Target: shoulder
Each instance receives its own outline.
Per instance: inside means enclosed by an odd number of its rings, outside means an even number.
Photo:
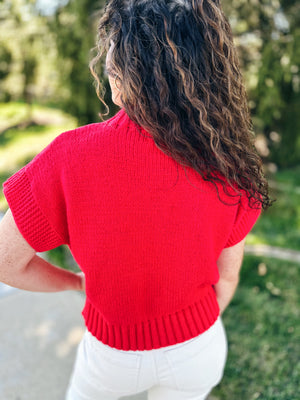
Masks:
[[[116,135],[116,133],[122,133],[128,126],[132,124],[124,110],[120,110],[118,113],[111,118],[105,121],[98,123],[94,123],[82,126],[79,127],[73,130],[64,132],[57,137],[54,141],[54,145],[59,147],[64,146],[69,147],[84,146],[93,145],[109,139],[112,135]]]
[[[87,154],[96,150],[96,149],[103,148],[104,142],[108,143],[112,139],[116,140],[116,133],[121,133],[124,122],[124,112],[121,111],[108,120],[98,123],[94,123],[86,125],[70,130],[61,133],[38,154],[34,159],[35,162],[42,160],[50,159],[56,162],[69,160],[73,158],[79,157],[83,154]]]
[[[61,173],[75,169],[80,171],[84,164],[86,168],[96,166],[105,165],[116,159],[121,157],[126,148],[131,148],[131,146],[127,146],[126,142],[136,138],[136,124],[130,120],[124,110],[120,110],[115,116],[103,122],[89,124],[67,131],[61,133],[47,146],[38,154],[34,158],[26,167],[28,174],[34,175],[38,169],[41,171],[47,169]]]

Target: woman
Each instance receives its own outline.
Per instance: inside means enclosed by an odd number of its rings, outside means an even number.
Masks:
[[[254,149],[245,93],[229,26],[217,0],[110,0],[107,5],[99,26],[98,54],[90,66],[98,84],[98,94],[101,86],[95,70],[103,55],[107,52],[106,63],[113,101],[122,108],[114,117],[107,121],[82,127],[60,135],[32,161],[4,183],[4,191],[10,208],[0,226],[1,254],[0,280],[14,286],[35,291],[86,290],[86,302],[83,313],[87,329],[79,348],[67,396],[68,400],[111,400],[147,390],[149,400],[205,399],[214,386],[221,380],[227,354],[226,339],[220,316],[228,305],[237,287],[245,239],[260,214],[270,203],[266,181],[262,173],[262,164]],[[83,273],[76,274],[62,270],[39,258],[36,253],[54,248],[67,243]]]

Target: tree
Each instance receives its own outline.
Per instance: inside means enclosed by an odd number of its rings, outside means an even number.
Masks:
[[[300,3],[294,0],[240,0],[224,1],[224,7],[231,22],[240,54],[241,64],[245,75],[249,96],[249,104],[252,110],[255,131],[265,139],[268,150],[264,155],[270,154],[268,159],[281,167],[293,166],[300,163],[300,121],[298,114],[300,103],[300,81],[299,77],[300,57]]]
[[[53,72],[50,67],[55,57],[55,52],[53,40],[45,23],[45,19],[37,14],[34,1],[20,0],[3,0],[0,4],[0,20],[1,24],[0,43],[0,69],[1,79],[0,86],[1,92],[0,97],[0,101],[21,100],[30,103],[37,98],[46,100],[53,94],[55,85],[55,79],[53,79]],[[51,74],[52,79],[48,78]]]
[[[62,86],[68,90],[68,93],[63,104],[64,109],[77,117],[80,124],[95,122],[98,118],[99,111],[102,111],[100,102],[96,95],[93,85],[93,80],[88,67],[90,55],[90,49],[95,46],[96,31],[95,18],[96,11],[103,2],[97,3],[97,9],[93,0],[72,0],[64,7],[58,8],[54,16],[48,18],[50,28],[55,35],[59,58],[58,61],[58,69]]]

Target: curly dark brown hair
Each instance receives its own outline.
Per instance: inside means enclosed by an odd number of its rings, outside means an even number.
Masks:
[[[241,191],[246,191],[251,206],[267,208],[272,202],[268,193],[268,184],[263,173],[262,162],[255,149],[251,120],[248,110],[246,92],[244,87],[230,26],[222,11],[219,0],[109,0],[106,5],[104,14],[100,20],[98,31],[97,56],[91,61],[90,68],[97,82],[97,92],[100,99],[104,102],[101,94],[102,86],[96,71],[97,65],[112,43],[114,44],[111,55],[111,68],[121,82],[121,102],[128,116],[152,135],[156,145],[164,152],[183,165],[191,166],[206,180],[210,181],[217,187],[217,182],[221,183],[226,193],[228,184],[235,190],[236,195],[240,197]]]

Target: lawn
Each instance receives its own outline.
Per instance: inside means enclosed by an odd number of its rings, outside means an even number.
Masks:
[[[264,244],[300,250],[300,166],[294,167],[296,168],[279,171],[270,178],[270,185],[272,196],[278,200],[267,210],[263,212],[263,214],[248,237],[247,244]]]
[[[253,400],[257,399],[266,400],[295,400],[300,398],[298,390],[299,385],[300,367],[299,359],[300,349],[299,302],[298,294],[299,283],[299,265],[269,258],[246,256],[244,262],[241,275],[241,281],[231,305],[224,313],[223,320],[226,327],[229,345],[229,351],[228,360],[223,381],[212,393],[215,400]]]

